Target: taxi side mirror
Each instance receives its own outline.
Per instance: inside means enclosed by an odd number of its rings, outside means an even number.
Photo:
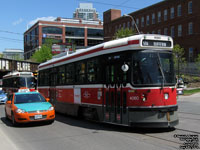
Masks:
[[[49,102],[51,100],[48,98],[46,98],[46,101]]]
[[[7,104],[11,104],[11,100],[7,100],[6,103]]]

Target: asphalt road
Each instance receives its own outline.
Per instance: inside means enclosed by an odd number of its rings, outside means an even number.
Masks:
[[[124,127],[99,123],[92,122],[84,120],[80,120],[76,118],[62,115],[60,114],[56,114],[56,121],[52,124],[42,123],[38,123],[23,125],[19,127],[13,127],[10,121],[5,119],[4,109],[4,105],[0,105],[0,149],[5,150],[74,150],[141,150],[175,150],[179,149],[180,145],[181,147],[185,141],[180,139],[178,136],[181,135],[194,135],[199,138],[200,130],[200,93],[192,96],[180,96],[178,100],[179,108],[179,125],[174,129],[167,130],[165,129],[141,129]],[[199,143],[199,141],[195,143]]]

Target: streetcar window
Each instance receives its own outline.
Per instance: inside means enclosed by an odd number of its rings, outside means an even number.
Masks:
[[[51,82],[50,81],[51,86],[56,86],[57,84],[57,70],[59,69],[56,68],[52,68],[50,71],[51,75],[50,73],[50,80]]]
[[[133,66],[132,70],[133,74],[133,84],[136,85],[154,85],[159,86],[162,84],[173,84],[175,83],[174,78],[174,72],[172,54],[170,53],[159,52],[149,51],[140,51],[138,52],[134,52],[133,55]]]
[[[69,64],[67,65],[66,66],[66,76],[65,74],[66,80],[66,84],[73,84],[75,76],[74,78],[75,74],[74,76],[74,64]]]
[[[76,82],[81,84],[85,83],[86,71],[85,63],[83,61],[81,62],[76,63]]]
[[[58,84],[61,85],[65,84],[65,66],[60,66],[59,68],[58,81],[59,79]]]
[[[49,78],[50,78],[49,74],[49,70],[45,70],[44,73],[44,84],[45,86],[49,85]]]
[[[92,60],[88,60],[87,63],[87,80],[90,84],[91,83],[97,82],[99,73],[99,65],[97,59],[90,59]]]
[[[17,86],[22,87],[26,87],[26,79],[23,77],[19,77],[21,78],[16,78],[18,79],[14,82],[17,82]]]
[[[26,80],[28,89],[29,88],[34,88],[35,86],[35,81],[34,77],[30,77],[26,78]]]
[[[161,63],[163,71],[165,77],[166,83],[173,83],[177,82],[175,80],[175,76],[174,71],[173,60],[172,62],[173,58],[172,55],[168,53],[159,53]]]

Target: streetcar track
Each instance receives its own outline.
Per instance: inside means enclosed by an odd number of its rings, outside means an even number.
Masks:
[[[188,130],[179,128],[176,128],[176,130],[178,130],[188,132],[195,133],[196,134],[200,134],[200,132]]]

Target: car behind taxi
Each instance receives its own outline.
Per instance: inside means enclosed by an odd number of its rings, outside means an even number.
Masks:
[[[54,108],[51,103],[47,102],[49,101],[48,97],[46,100],[39,92],[25,92],[21,91],[23,92],[18,92],[14,93],[8,97],[8,99],[5,105],[5,114],[6,118],[8,118],[12,120],[12,123],[14,126],[18,124],[19,123],[23,123],[41,121],[48,121],[52,123],[54,121],[55,117],[55,112]]]

